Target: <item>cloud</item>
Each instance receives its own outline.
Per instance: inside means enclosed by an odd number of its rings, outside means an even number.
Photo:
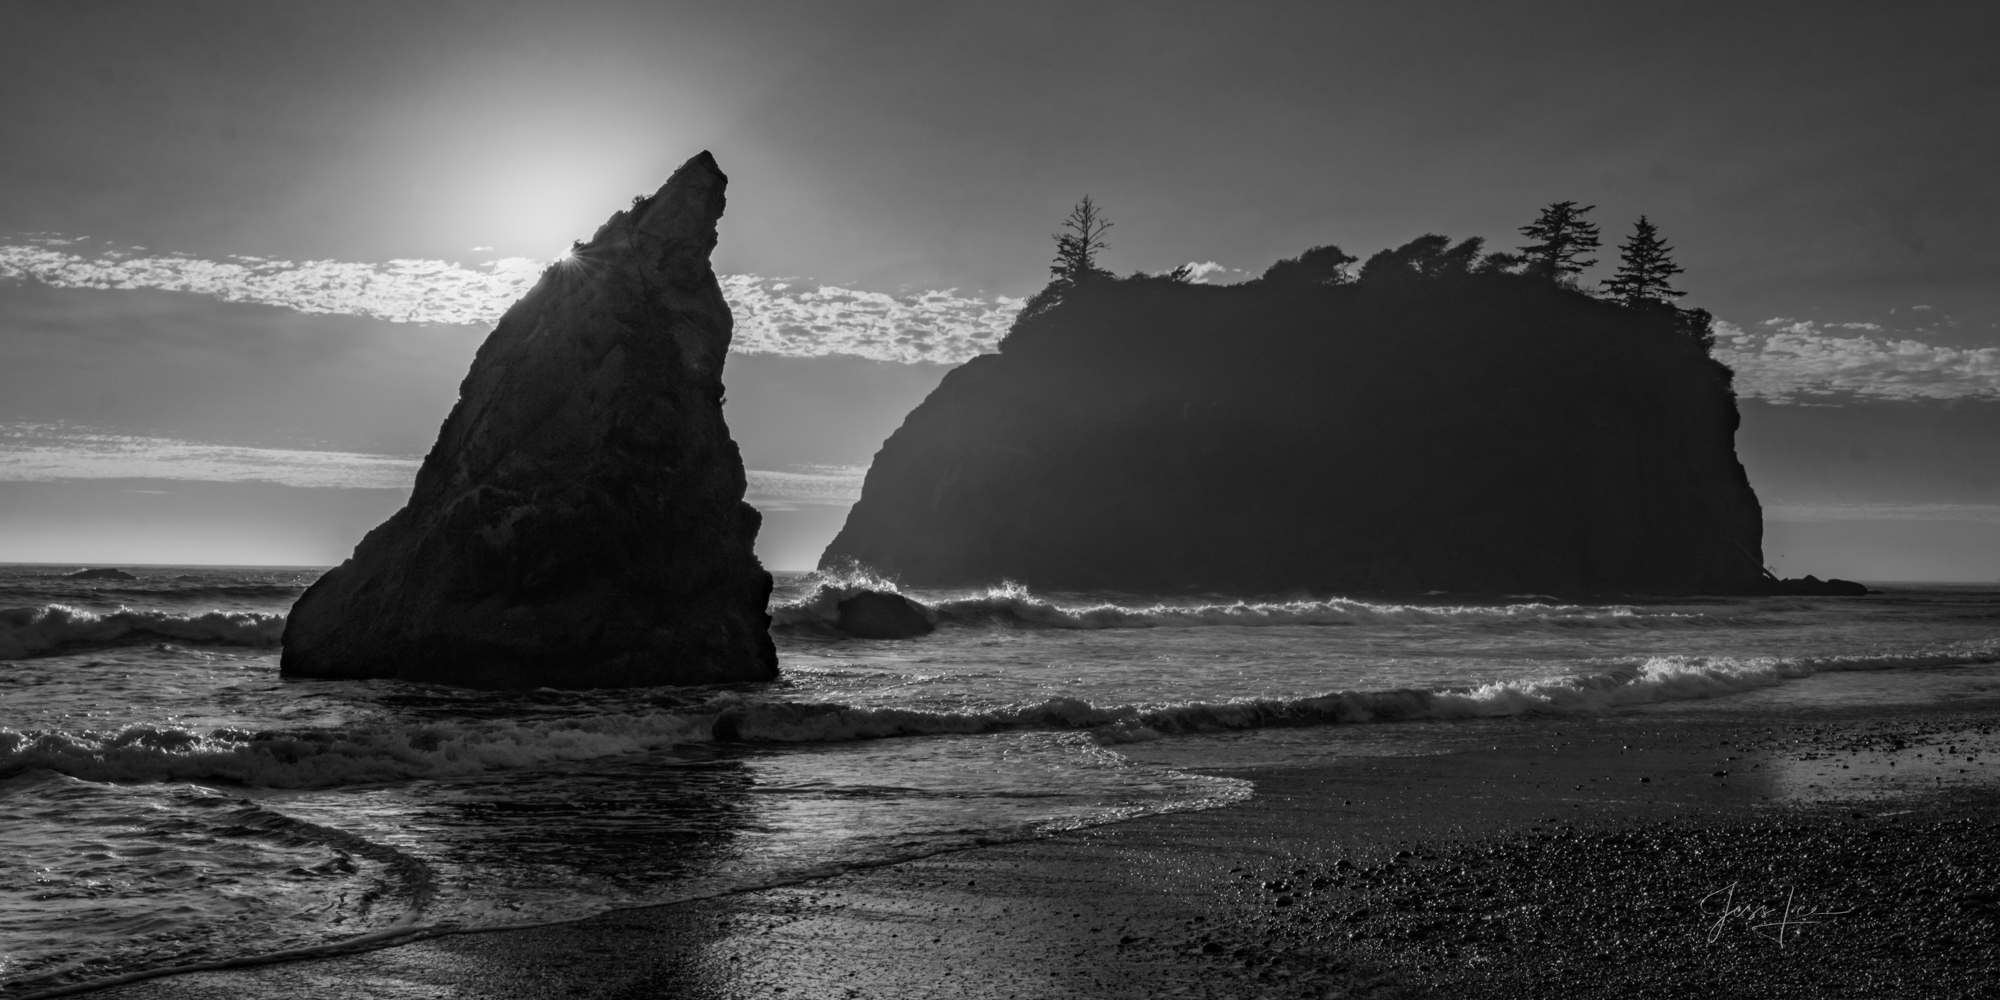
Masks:
[[[807,357],[841,354],[888,361],[955,364],[995,350],[1026,300],[1001,296],[990,300],[960,295],[955,289],[896,296],[818,284],[798,279],[766,278],[753,275],[728,275],[719,279],[735,319],[734,352]]]
[[[143,288],[181,291],[311,313],[356,315],[402,323],[490,325],[537,280],[544,263],[510,257],[470,266],[454,262],[408,259],[371,263],[231,257],[220,261],[103,246],[86,240],[44,236],[0,246],[0,278],[27,279],[62,288]],[[798,357],[845,355],[891,362],[956,364],[996,349],[1025,300],[964,295],[953,289],[895,295],[828,285],[806,279],[727,274],[719,279],[736,321],[733,352]],[[1842,398],[1919,399],[2000,398],[2000,348],[1950,349],[1903,337],[1874,323],[1834,323],[1773,319],[1750,329],[1719,321],[1716,356],[1735,369],[1738,393],[1779,401]],[[1246,279],[1248,273],[1209,261],[1189,263],[1194,280],[1210,282]]]
[[[62,288],[171,290],[310,313],[353,315],[400,323],[490,325],[538,279],[545,263],[523,258],[505,258],[471,266],[438,260],[399,259],[382,263],[295,261],[239,256],[219,260],[107,247],[86,240],[40,237],[0,247],[0,277],[31,280]],[[792,279],[730,274],[719,279],[736,319],[734,352],[808,357],[841,354],[886,361],[954,364],[995,349],[1025,300],[1000,296],[987,299],[943,289],[896,296]]]
[[[490,324],[537,281],[543,264],[524,258],[505,258],[470,268],[445,261],[402,259],[373,264],[324,260],[299,262],[243,256],[214,261],[183,255],[143,255],[143,250],[95,249],[88,241],[46,238],[0,247],[0,277],[26,278],[61,288],[156,289],[208,295],[230,301],[282,307],[305,313],[355,315],[401,323]]]
[[[1899,337],[1869,323],[1819,324],[1780,318],[1764,321],[1761,330],[1746,330],[1728,322],[1717,322],[1716,357],[1736,370],[1735,388],[1742,395],[1780,401],[1865,399],[1907,400],[2000,399],[2000,348],[1950,348]],[[1846,336],[1831,330],[1862,332]]]
[[[1200,262],[1189,261],[1185,266],[1189,269],[1189,281],[1193,283],[1204,283],[1227,284],[1240,282],[1255,277],[1250,272],[1226,266],[1214,261]]]
[[[308,488],[410,488],[421,460],[415,457],[312,450],[256,448],[201,443],[168,438],[107,433],[68,425],[16,424],[0,426],[0,481],[67,481],[101,479],[159,479],[269,483]]]

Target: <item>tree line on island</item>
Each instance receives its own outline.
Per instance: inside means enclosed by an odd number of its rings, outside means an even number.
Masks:
[[[913,586],[976,587],[1007,579],[1035,588],[1150,593],[1379,595],[1400,600],[1445,593],[1483,595],[1853,594],[1866,589],[1850,583],[1778,580],[1762,563],[1763,511],[1733,445],[1740,419],[1730,369],[1713,357],[1707,313],[1678,308],[1673,253],[1649,218],[1635,226],[1616,277],[1590,292],[1578,284],[1603,241],[1578,202],[1551,204],[1523,229],[1524,246],[1493,254],[1482,240],[1426,235],[1362,261],[1334,246],[1317,246],[1234,285],[1202,284],[1194,267],[1117,277],[1103,264],[1112,222],[1086,197],[1062,223],[1048,285],[1027,302],[998,348],[953,369],[875,454],[860,497],[820,561],[826,569],[858,562]]]
[[[1476,236],[1455,243],[1444,235],[1426,234],[1402,246],[1377,252],[1353,274],[1348,269],[1360,260],[1334,245],[1315,246],[1296,257],[1277,261],[1250,284],[1334,285],[1390,283],[1483,276],[1500,276],[1548,282],[1585,295],[1577,280],[1583,271],[1599,262],[1590,255],[1601,247],[1600,229],[1585,216],[1596,207],[1565,201],[1550,204],[1520,233],[1530,241],[1513,251],[1484,252],[1485,240]],[[1674,302],[1686,294],[1671,284],[1683,272],[1655,224],[1642,214],[1620,249],[1621,262],[1613,277],[1601,284],[1598,296],[1630,309],[1668,314],[1682,332],[1697,340],[1706,352],[1714,343],[1713,316],[1704,309],[1681,309]],[[1113,225],[1093,199],[1087,194],[1062,222],[1062,232],[1054,234],[1056,253],[1050,267],[1052,282],[1028,303],[1030,311],[1050,306],[1079,284],[1108,280],[1193,282],[1193,268],[1188,264],[1163,273],[1136,272],[1123,280],[1099,263],[1099,255],[1110,246],[1104,235]]]

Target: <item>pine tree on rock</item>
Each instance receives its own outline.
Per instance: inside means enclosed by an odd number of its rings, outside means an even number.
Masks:
[[[1062,225],[1067,232],[1055,234],[1057,252],[1050,269],[1055,281],[1072,284],[1096,278],[1111,277],[1110,271],[1097,265],[1097,255],[1109,246],[1102,236],[1112,225],[1102,214],[1100,209],[1087,194],[1073,209]]]
[[[1686,293],[1671,287],[1670,280],[1684,270],[1673,261],[1670,255],[1673,249],[1660,238],[1656,227],[1643,215],[1637,220],[1633,234],[1621,247],[1622,262],[1614,277],[1605,283],[1605,289],[1613,299],[1633,308],[1666,306]]]
[[[1584,269],[1597,263],[1596,258],[1582,259],[1601,245],[1598,227],[1582,217],[1596,206],[1578,207],[1575,201],[1564,201],[1547,206],[1532,224],[1521,228],[1520,232],[1534,242],[1520,248],[1528,273],[1560,282],[1572,279]]]

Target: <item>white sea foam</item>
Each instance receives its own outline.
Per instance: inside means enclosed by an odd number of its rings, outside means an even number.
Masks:
[[[974,597],[941,602],[934,607],[941,619],[969,622],[1000,617],[1053,628],[1104,629],[1169,627],[1394,624],[1427,624],[1552,621],[1613,623],[1645,617],[1684,617],[1670,613],[1648,616],[1624,606],[1593,607],[1538,603],[1485,606],[1445,606],[1372,603],[1344,598],[1274,602],[1235,601],[1230,603],[1123,605],[1111,603],[1068,605],[1035,596],[1021,586],[1008,584]]]
[[[25,658],[70,645],[106,644],[150,638],[272,646],[280,640],[286,620],[284,615],[252,612],[210,612],[202,614],[176,614],[159,611],[126,609],[100,614],[60,604],[0,610],[0,660]]]
[[[779,602],[771,607],[773,625],[778,627],[808,625],[831,626],[838,621],[838,603],[865,592],[899,593],[899,587],[892,579],[880,576],[860,565],[851,565],[812,573],[806,580],[807,590],[796,599]],[[936,611],[925,605],[926,614],[935,623],[938,619]]]
[[[1110,603],[1066,603],[1037,596],[1010,582],[973,595],[919,604],[934,624],[968,626],[999,623],[1061,629],[1127,629],[1160,627],[1496,623],[1533,627],[1643,627],[1702,623],[1706,617],[1678,611],[1650,611],[1622,605],[1590,606],[1534,602],[1491,606],[1446,606],[1371,603],[1343,598],[1314,601],[1125,605]],[[287,617],[279,613],[221,612],[186,614],[126,609],[99,614],[59,603],[33,608],[0,609],[0,661],[35,656],[69,646],[111,644],[152,638],[265,646],[279,643]],[[865,591],[898,592],[894,582],[859,569],[818,574],[806,595],[771,607],[774,627],[831,626],[838,620],[838,603]],[[289,597],[297,588],[280,588],[279,596]]]
[[[1248,699],[1156,705],[1097,706],[1075,698],[1055,698],[1033,704],[984,711],[942,712],[829,704],[743,702],[717,712],[713,729],[720,737],[760,742],[816,742],[1031,729],[1087,729],[1108,743],[1153,739],[1168,734],[1349,723],[1468,719],[1537,714],[1582,714],[1642,704],[1722,697],[1824,672],[1934,668],[2000,662],[2000,643],[1933,651],[1865,656],[1762,658],[1657,657],[1580,673],[1441,690],[1405,689],[1336,692],[1296,699]]]
[[[1576,605],[1536,601],[1498,605],[1432,605],[1380,603],[1344,598],[1266,602],[1116,604],[1109,602],[1065,602],[1032,594],[1026,587],[1010,582],[970,595],[938,599],[922,604],[934,623],[969,625],[1002,623],[1065,629],[1118,629],[1213,626],[1360,625],[1494,623],[1526,625],[1636,627],[1689,623],[1705,617],[1680,610],[1648,610],[1626,605]],[[816,573],[807,592],[799,598],[772,607],[773,623],[778,626],[831,625],[838,620],[837,604],[863,591],[899,592],[896,583],[863,569],[850,568]]]
[[[470,774],[616,756],[709,738],[710,720],[662,711],[631,714],[618,713],[532,722],[463,722],[259,733],[219,729],[205,734],[172,727],[131,727],[111,733],[0,732],[0,774],[39,767],[90,781],[227,780],[260,787],[300,788]]]
[[[0,732],[0,774],[38,767],[93,781],[222,780],[267,787],[314,787],[533,768],[560,761],[595,759],[717,739],[755,743],[815,743],[1032,730],[1084,730],[1107,745],[1153,739],[1166,735],[1273,727],[1591,713],[1633,705],[1726,696],[1828,671],[1910,669],[2000,662],[2000,644],[1914,653],[1838,657],[1754,658],[1659,657],[1581,673],[1442,690],[1402,689],[1333,692],[1304,698],[1108,705],[1061,697],[1020,705],[961,711],[764,700],[732,692],[683,711],[613,713],[529,722],[464,722],[262,733],[222,730],[204,734],[171,727],[131,727],[112,733]]]

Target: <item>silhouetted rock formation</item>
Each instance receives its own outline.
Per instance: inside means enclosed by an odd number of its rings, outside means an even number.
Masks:
[[[1802,578],[1792,578],[1769,581],[1768,592],[1779,595],[1800,596],[1862,596],[1871,592],[1862,584],[1840,579],[1823,580],[1809,574]]]
[[[1417,243],[1372,261],[1360,282],[1300,265],[1243,285],[1222,288],[1149,277],[1091,282],[1032,301],[996,354],[976,358],[948,375],[877,453],[861,495],[821,565],[851,558],[916,585],[975,585],[1008,579],[1040,587],[1236,592],[1757,593],[1780,587],[1761,566],[1761,509],[1732,448],[1737,417],[1728,369],[1708,357],[1698,329],[1672,310],[1631,310],[1531,277],[1471,269]]]
[[[859,638],[882,639],[899,639],[929,634],[936,628],[917,604],[898,594],[875,591],[865,591],[838,603],[836,628],[845,634]]]
[[[96,568],[92,569],[83,569],[64,575],[66,579],[95,580],[133,581],[139,579],[134,575],[121,569],[111,568]]]
[[[704,152],[684,164],[658,192],[618,214],[511,308],[480,349],[406,507],[367,535],[347,562],[323,575],[296,603],[283,637],[283,674],[313,677],[390,677],[487,687],[594,687],[766,680],[777,673],[766,605],[772,583],[751,549],[761,516],[743,501],[746,474],[723,418],[721,375],[733,323],[709,263],[727,182],[710,155]]]

